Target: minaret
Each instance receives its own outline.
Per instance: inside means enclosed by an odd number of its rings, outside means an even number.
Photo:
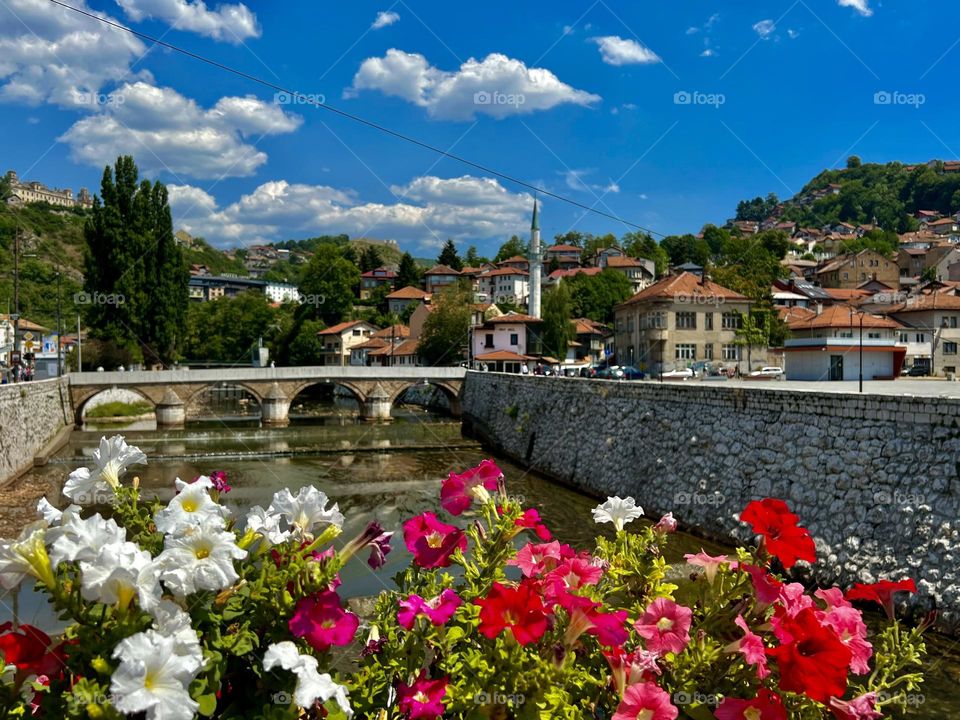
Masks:
[[[540,318],[541,312],[542,252],[540,234],[539,218],[537,201],[535,198],[533,213],[529,254],[529,303],[528,314],[533,317]]]

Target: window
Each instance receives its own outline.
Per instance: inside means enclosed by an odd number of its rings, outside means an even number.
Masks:
[[[843,273],[843,278],[844,280],[848,280],[849,278],[849,273],[845,273],[847,272]]]
[[[869,338],[867,339],[881,339],[881,334],[878,332],[869,332],[867,337]]]
[[[727,344],[722,347],[723,360],[728,361],[736,361],[740,360],[740,346]]]
[[[851,338],[852,340],[853,334],[852,330],[842,330],[838,332],[838,337],[843,338]]]
[[[491,332],[485,335],[485,348],[494,348],[494,336]]]
[[[713,331],[714,327],[714,315],[711,311],[704,314],[704,329],[708,331]]]
[[[943,355],[957,355],[957,342],[944,342],[943,349]]]
[[[946,373],[954,373],[957,371],[956,370],[955,366],[944,366],[943,370],[945,374]]]
[[[742,318],[740,314],[736,312],[724,312],[722,316],[722,328],[725,330],[734,330],[742,328]]]
[[[916,333],[915,336],[915,342],[920,343],[926,342],[925,341],[925,335],[922,333]]]
[[[714,348],[713,344],[706,344],[704,348],[704,359],[710,361],[714,360]],[[710,317],[709,313],[707,317]]]
[[[909,335],[906,333],[900,333],[900,342],[903,343],[908,343],[909,341]]]
[[[362,331],[359,329],[355,329],[351,332],[354,337],[358,337],[362,335]]]
[[[513,346],[518,346],[519,342],[519,338],[517,333],[511,333],[510,336],[510,345]]]
[[[949,322],[949,328],[954,329],[958,328],[958,317],[956,316],[952,316],[948,318]]]
[[[696,312],[676,312],[676,325],[677,329],[696,329]]]
[[[677,344],[676,349],[675,358],[678,360],[696,360],[696,344]]]

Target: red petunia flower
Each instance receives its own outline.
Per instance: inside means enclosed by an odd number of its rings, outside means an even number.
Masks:
[[[763,500],[750,502],[741,514],[741,521],[752,524],[754,533],[763,536],[766,547],[771,554],[779,559],[785,568],[789,569],[795,565],[798,559],[813,563],[816,559],[815,545],[808,531],[798,525],[798,516],[789,511],[788,506],[781,500],[768,498]]]
[[[678,715],[678,710],[671,702],[670,695],[655,684],[650,682],[644,682],[631,686],[626,689],[621,703],[614,714],[611,720],[637,720],[641,718],[645,720],[675,720]]]
[[[745,700],[733,698],[725,698],[715,712],[716,720],[787,720],[787,713],[779,696],[765,688],[761,688],[756,698],[752,700]]]
[[[917,593],[917,588],[914,580],[909,578],[896,582],[885,580],[872,584],[862,584],[858,583],[846,593],[846,599],[850,601],[857,600],[874,602],[882,606],[887,614],[888,618],[893,619],[894,613],[894,604],[893,597],[895,593],[900,592]]]
[[[0,652],[6,665],[15,665],[19,676],[24,678],[31,675],[54,677],[59,678],[65,666],[65,656],[62,644],[51,649],[52,642],[49,636],[34,626],[23,624],[14,632],[11,621],[0,625]]]
[[[450,556],[457,548],[465,552],[467,545],[467,539],[462,530],[454,526],[443,523],[431,512],[426,512],[404,523],[404,538],[407,548],[414,556],[414,562],[424,568],[434,568],[447,567],[450,563]]]
[[[433,680],[426,679],[426,670],[421,670],[413,684],[398,683],[397,694],[399,709],[411,720],[435,720],[443,715],[445,709],[443,701],[448,683],[448,678]]]
[[[340,598],[335,592],[325,591],[312,596],[301,598],[297,603],[294,614],[288,622],[289,631],[296,637],[305,638],[310,645],[321,652],[327,650],[332,646],[346,646],[352,641],[359,625],[358,617],[342,608]]]
[[[471,506],[473,499],[477,498],[484,499],[488,497],[487,492],[497,491],[500,479],[504,477],[502,472],[492,460],[483,460],[479,466],[470,469],[459,475],[452,472],[443,482],[441,488],[441,506],[452,515],[459,516]]]
[[[481,607],[479,631],[487,637],[493,639],[506,629],[510,629],[519,644],[526,645],[539,640],[544,634],[548,626],[547,614],[536,584],[525,578],[516,588],[494,583],[486,598],[476,600],[475,604]]]
[[[531,508],[526,510],[521,517],[516,520],[515,525],[520,528],[529,529],[533,531],[542,542],[551,542],[552,536],[548,528],[542,522],[538,512],[536,509]]]
[[[782,625],[783,633],[791,639],[775,648],[767,649],[767,654],[776,659],[780,672],[779,686],[782,690],[803,693],[815,701],[826,704],[831,697],[842,697],[847,688],[847,675],[852,653],[840,640],[832,629],[823,626],[818,620],[815,608],[806,608],[792,618],[784,617]]]

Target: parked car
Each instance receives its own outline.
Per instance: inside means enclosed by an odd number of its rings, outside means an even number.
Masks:
[[[619,368],[621,375],[620,374],[621,379],[630,380],[641,380],[645,379],[646,375],[644,372],[633,366],[624,366]]]
[[[929,369],[924,366],[914,365],[905,374],[912,377],[925,376],[929,375]]]
[[[750,377],[765,377],[778,378],[782,376],[784,372],[782,368],[770,366],[772,367],[764,367],[759,370],[750,373]]]
[[[602,367],[598,365],[589,365],[581,368],[579,373],[581,378],[596,378],[599,370]]]
[[[684,368],[682,369],[676,369],[668,372],[664,372],[661,376],[665,379],[682,379],[693,378],[696,376],[692,368]]]

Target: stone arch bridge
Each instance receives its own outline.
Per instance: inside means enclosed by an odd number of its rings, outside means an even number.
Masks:
[[[193,370],[84,372],[69,374],[70,394],[76,423],[81,425],[85,406],[89,400],[104,390],[121,388],[137,392],[154,405],[159,426],[175,426],[184,424],[187,405],[203,391],[226,384],[243,388],[257,400],[261,408],[261,421],[265,424],[286,424],[291,401],[306,388],[320,384],[335,384],[349,390],[359,403],[361,418],[372,420],[388,420],[394,403],[406,390],[419,384],[427,384],[440,388],[449,400],[451,412],[457,418],[460,414],[460,396],[466,372],[462,367],[345,367],[242,368]]]

